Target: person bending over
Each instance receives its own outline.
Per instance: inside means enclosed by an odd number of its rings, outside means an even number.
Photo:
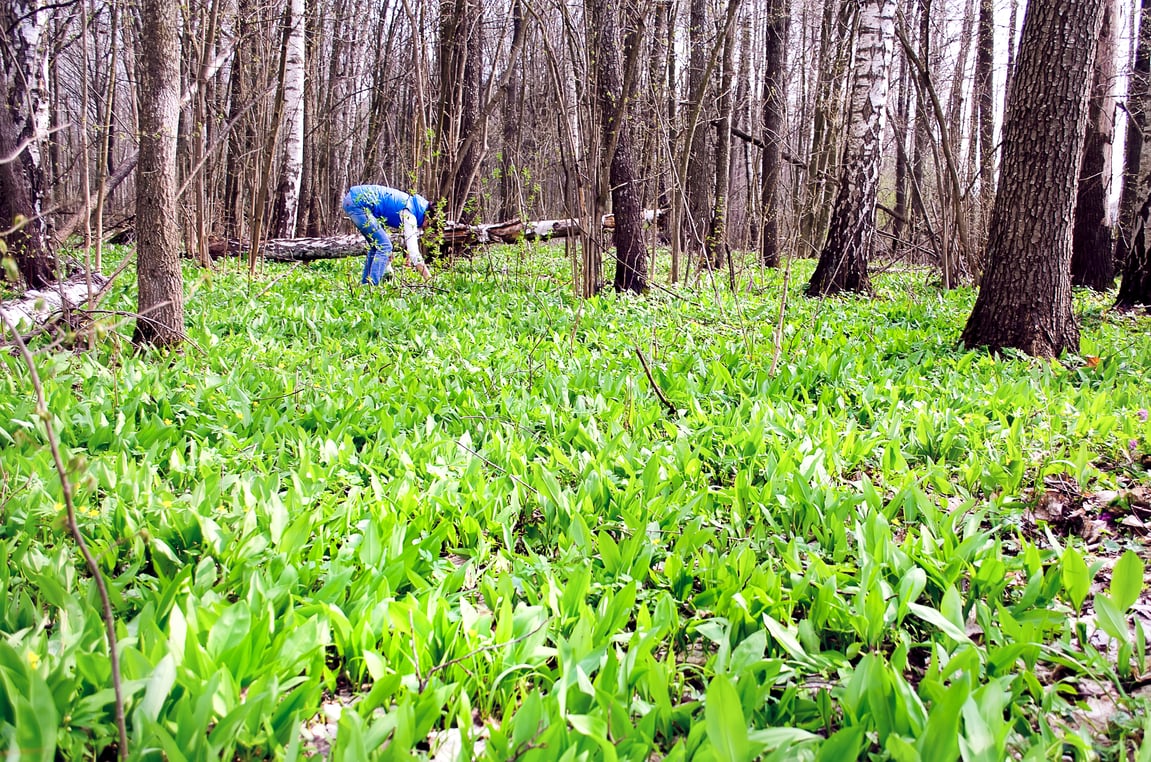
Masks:
[[[380,185],[359,185],[351,188],[344,197],[342,205],[344,211],[369,243],[361,283],[379,284],[383,280],[389,280],[395,275],[391,265],[392,243],[387,228],[400,229],[409,264],[417,270],[426,282],[431,275],[420,254],[417,242],[419,231],[429,225],[428,200],[422,196]]]

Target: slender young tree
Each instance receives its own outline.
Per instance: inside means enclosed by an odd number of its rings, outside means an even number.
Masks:
[[[587,9],[592,20],[589,47],[593,60],[606,163],[609,167],[611,195],[615,224],[616,267],[613,284],[616,291],[647,292],[647,251],[643,236],[640,185],[636,177],[628,103],[630,93],[625,92],[618,36],[620,23],[616,13],[622,13],[629,24],[634,24],[639,10],[634,0],[630,0],[618,6],[605,0],[588,0]]]
[[[823,296],[845,291],[871,293],[868,266],[874,239],[876,206],[888,96],[888,84],[894,41],[894,21],[896,6],[895,0],[861,0],[858,13],[849,131],[839,189],[833,210],[829,232],[816,269],[807,287],[807,295]]]
[[[1027,6],[1017,68],[1013,78],[1004,129],[1001,177],[985,256],[986,268],[977,300],[961,339],[967,347],[987,346],[994,351],[1013,347],[1034,356],[1051,357],[1078,349],[1079,331],[1073,314],[1070,272],[1072,216],[1086,119],[1090,81],[1103,9],[1103,0],[1030,0]]]
[[[1136,225],[1136,216],[1141,199],[1142,180],[1148,173],[1140,168],[1144,160],[1143,148],[1147,138],[1148,122],[1148,113],[1151,108],[1151,0],[1142,0],[1140,11],[1134,15],[1133,24],[1139,25],[1134,41],[1134,64],[1128,87],[1125,111],[1127,118],[1126,139],[1124,157],[1123,183],[1118,213],[1118,232],[1113,260],[1117,269],[1122,273],[1126,264],[1131,237]]]
[[[179,344],[184,338],[184,317],[176,206],[176,155],[180,97],[180,19],[178,6],[166,0],[141,0],[141,36],[138,54],[140,151],[139,155],[136,199],[138,314],[133,341],[139,345],[170,346]]]
[[[1115,109],[1114,84],[1116,77],[1116,57],[1119,25],[1117,0],[1104,0],[1103,20],[1096,53],[1077,195],[1072,242],[1072,284],[1101,291],[1110,288],[1114,280],[1113,248],[1109,215]]]
[[[763,144],[761,182],[762,230],[761,262],[766,267],[778,267],[780,260],[780,220],[783,203],[783,147],[786,124],[786,51],[790,20],[788,0],[769,0],[766,11],[767,17],[763,88]]]

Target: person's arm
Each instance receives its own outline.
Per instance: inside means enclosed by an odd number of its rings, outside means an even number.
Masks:
[[[401,234],[408,257],[409,264],[415,268],[425,280],[431,279],[430,273],[419,252],[418,241],[419,232],[415,216],[409,211],[405,209],[399,212],[401,223]]]

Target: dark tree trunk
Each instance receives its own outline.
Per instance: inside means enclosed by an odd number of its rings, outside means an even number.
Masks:
[[[908,208],[909,164],[908,145],[911,94],[913,86],[910,67],[905,54],[901,59],[900,75],[897,81],[899,90],[897,97],[894,129],[896,146],[894,181],[894,214],[892,218],[892,253],[898,257],[902,249],[909,215]]]
[[[1123,184],[1118,214],[1118,230],[1113,261],[1117,270],[1124,271],[1127,260],[1131,237],[1136,225],[1136,213],[1142,197],[1142,179],[1147,174],[1140,169],[1143,162],[1143,147],[1148,126],[1148,111],[1151,106],[1151,0],[1142,0],[1139,16],[1135,21],[1139,28],[1135,51],[1133,71],[1128,88],[1126,111],[1128,115],[1124,161]]]
[[[1073,232],[1071,269],[1073,285],[1084,286],[1100,291],[1110,288],[1114,280],[1113,248],[1108,210],[1112,169],[1112,148],[1114,128],[1114,97],[1110,94],[1114,86],[1118,17],[1115,0],[1104,0],[1103,19],[1095,58],[1093,82],[1090,96],[1081,167],[1079,177]]]
[[[615,227],[616,266],[613,284],[616,290],[643,293],[647,290],[647,252],[643,237],[640,185],[636,180],[628,106],[629,93],[625,93],[618,37],[619,22],[616,13],[623,14],[630,25],[639,11],[633,0],[618,6],[605,0],[589,0],[589,10],[592,21],[592,38],[589,42],[594,65],[603,137],[602,144],[610,162],[610,185]]]
[[[706,244],[705,265],[712,268],[720,268],[725,264],[728,254],[728,219],[730,183],[731,137],[734,66],[733,49],[735,45],[734,35],[729,28],[719,44],[723,45],[720,82],[717,98],[719,115],[716,124],[715,163],[715,195]]]
[[[995,150],[994,139],[994,96],[993,85],[994,49],[994,0],[980,0],[977,37],[978,43],[976,63],[975,106],[978,116],[977,120],[979,153],[980,220],[987,220],[994,197],[995,188],[994,165]]]
[[[894,37],[895,0],[864,0],[859,10],[855,68],[852,86],[850,125],[844,165],[827,240],[816,269],[807,287],[807,295],[823,296],[845,291],[870,293],[871,287],[867,266],[874,240],[876,205],[888,92],[888,82]]]
[[[139,109],[140,143],[136,201],[138,316],[133,341],[139,344],[170,346],[181,343],[185,334],[178,233],[176,221],[176,151],[180,93],[180,20],[178,6],[164,0],[143,0],[141,8],[142,30],[139,54]]]
[[[1151,193],[1149,193],[1138,214],[1129,254],[1124,269],[1121,283],[1115,306],[1118,310],[1128,310],[1140,307],[1151,308],[1151,254],[1149,254],[1146,230],[1151,211]]]
[[[1087,102],[1104,0],[1030,0],[1026,12],[1017,70],[1013,78],[1004,131],[1001,175],[985,259],[987,266],[977,300],[961,339],[967,347],[986,346],[995,351],[1011,347],[1035,356],[1050,357],[1078,349],[1079,331],[1073,314],[1070,272],[1072,216],[1087,112]]]
[[[688,91],[692,100],[691,108],[696,106],[695,97],[699,97],[704,104],[699,113],[699,120],[692,135],[686,178],[687,216],[681,221],[685,229],[685,240],[695,253],[699,252],[703,240],[704,226],[708,216],[710,206],[712,175],[708,170],[709,166],[708,136],[705,126],[711,123],[711,110],[708,105],[712,90],[704,80],[706,73],[709,49],[707,42],[708,14],[708,3],[704,0],[691,0],[689,8],[689,26],[690,56],[688,76]]]
[[[762,157],[761,193],[762,215],[762,238],[761,261],[765,267],[777,267],[780,262],[780,214],[782,210],[782,180],[786,98],[786,49],[789,30],[790,10],[788,0],[770,0],[767,9],[766,47],[763,91],[763,113],[764,147]]]

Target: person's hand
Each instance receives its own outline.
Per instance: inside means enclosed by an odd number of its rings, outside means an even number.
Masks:
[[[421,263],[414,265],[415,269],[419,272],[425,282],[431,280],[431,274],[428,267],[425,263],[421,262]]]

